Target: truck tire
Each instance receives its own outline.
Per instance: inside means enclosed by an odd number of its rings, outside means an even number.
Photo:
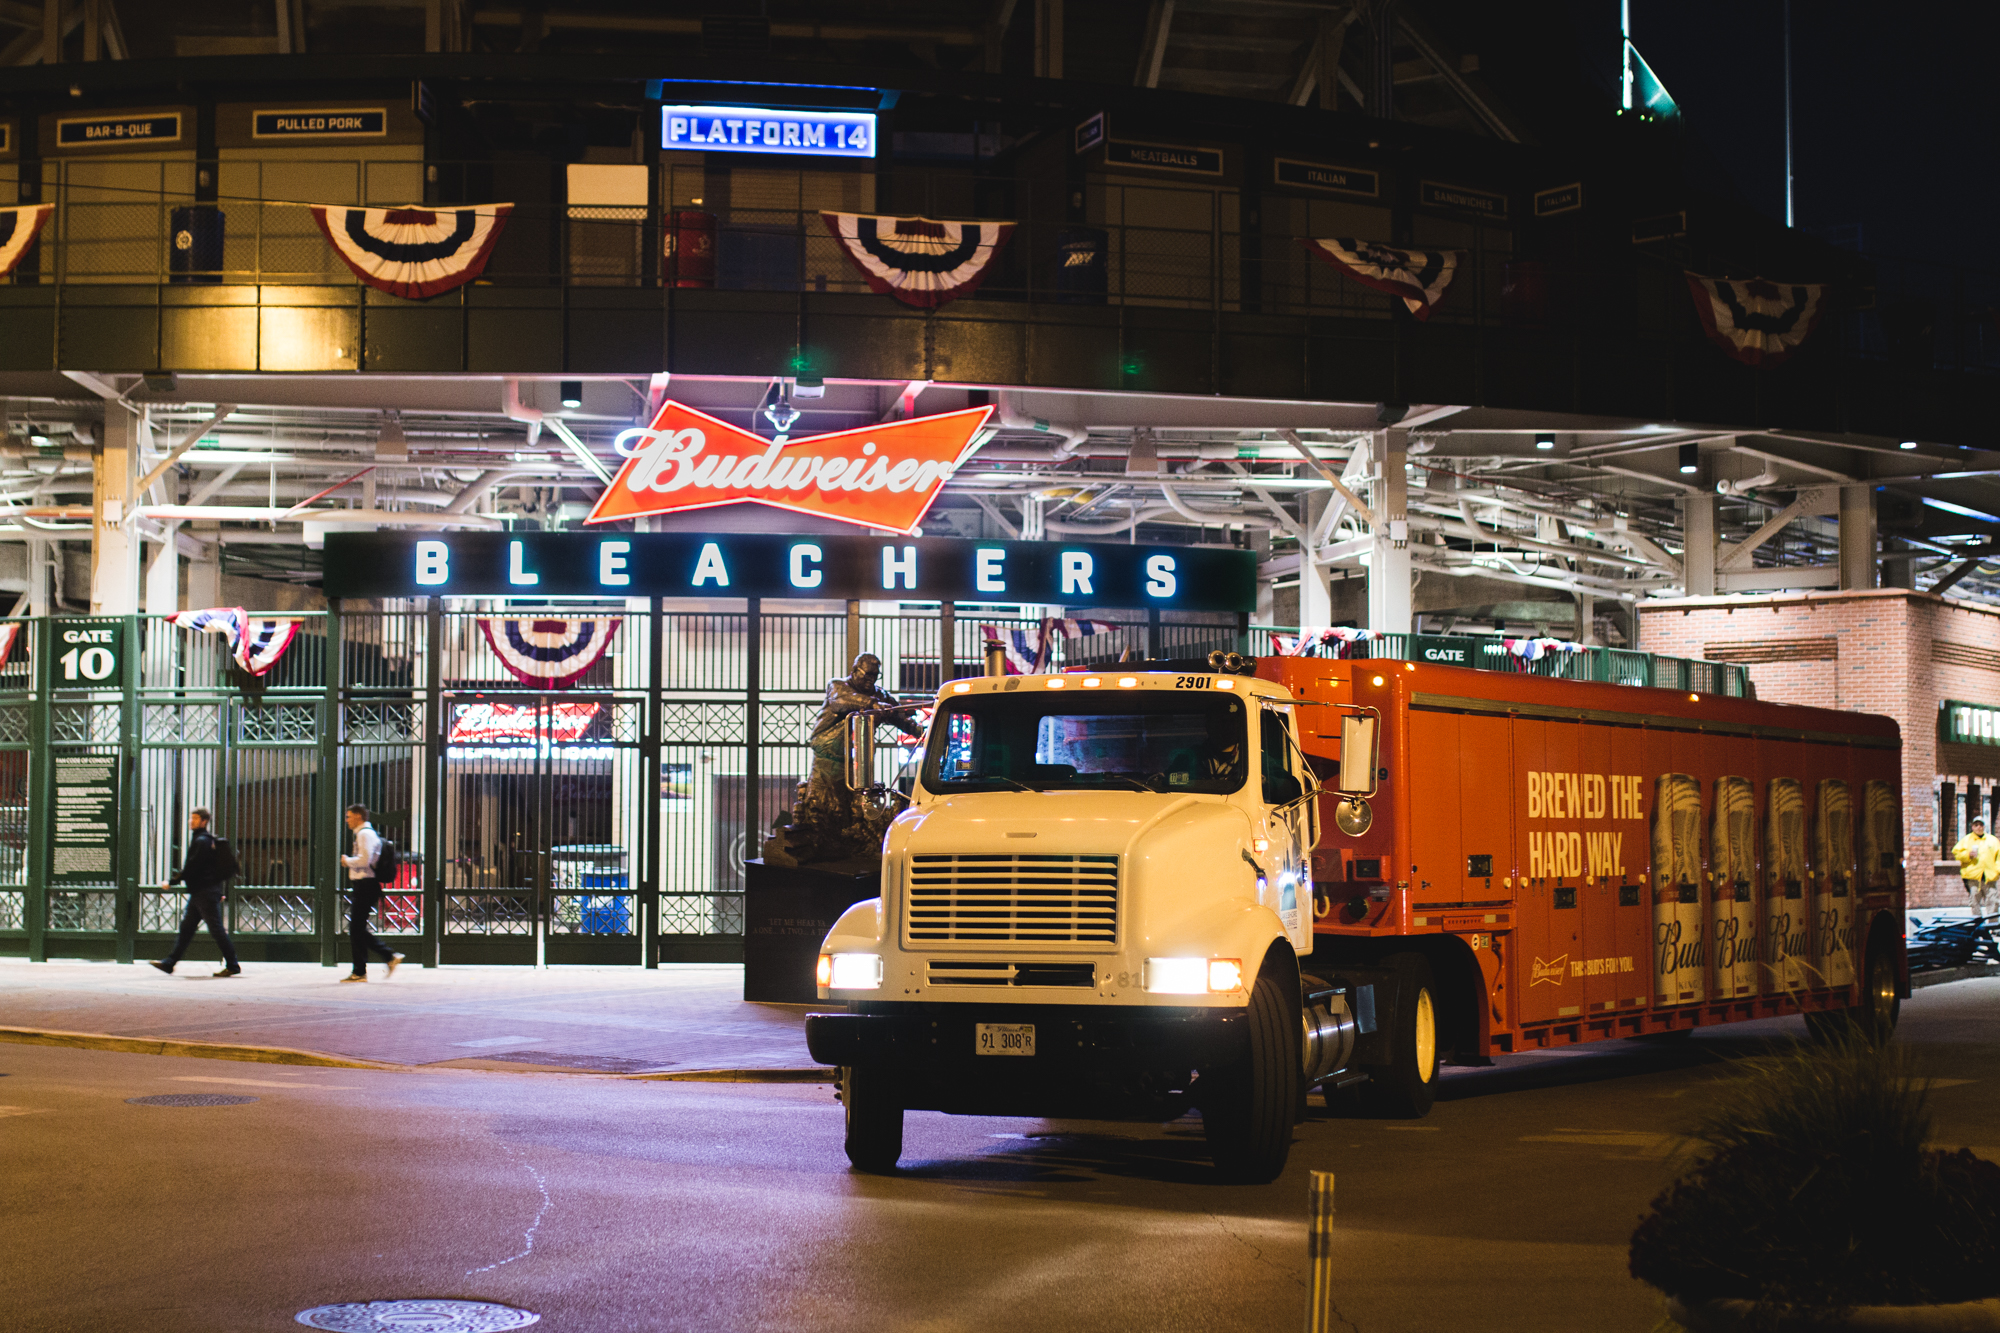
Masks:
[[[845,1153],[857,1170],[877,1174],[893,1173],[902,1150],[904,1110],[896,1096],[893,1077],[885,1070],[865,1066],[843,1068],[840,1073],[841,1096],[845,1110]]]
[[[1366,1104],[1375,1115],[1390,1118],[1423,1118],[1432,1109],[1440,1060],[1435,985],[1431,967],[1423,955],[1402,952],[1387,960],[1394,974],[1394,1002],[1389,1032],[1390,1062],[1369,1069],[1370,1081],[1361,1088]]]
[[[1253,986],[1247,1012],[1248,1040],[1244,1055],[1230,1066],[1201,1071],[1203,1130],[1215,1164],[1224,1176],[1242,1183],[1269,1183],[1282,1172],[1289,1154],[1302,1078],[1299,1024],[1295,1013],[1289,1012],[1279,982],[1267,972],[1260,975]]]
[[[1810,1038],[1821,1043],[1837,1042],[1853,1035],[1861,1035],[1872,1041],[1885,1041],[1892,1035],[1899,1017],[1900,1001],[1896,994],[1896,970],[1892,953],[1879,942],[1871,942],[1863,969],[1860,1002],[1851,1008],[1809,1012],[1805,1016]]]

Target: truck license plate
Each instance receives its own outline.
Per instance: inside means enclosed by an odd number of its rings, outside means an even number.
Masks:
[[[992,1024],[982,1023],[975,1026],[975,1053],[982,1056],[1033,1056],[1035,1052],[1035,1027],[1031,1024]]]

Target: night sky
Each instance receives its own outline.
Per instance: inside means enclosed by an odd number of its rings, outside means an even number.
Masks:
[[[2000,238],[2000,182],[1994,170],[1995,141],[2000,135],[1992,65],[2000,37],[2000,8],[1926,0],[1873,6],[1852,0],[1792,0],[1796,223],[1804,229],[1860,223],[1865,249],[1875,257],[1964,264],[1998,270],[1993,251]],[[1782,0],[1633,0],[1633,39],[1683,111],[1689,130],[1741,198],[1777,220],[1783,217]],[[1614,27],[1611,49],[1616,50],[1617,0],[1598,0]]]

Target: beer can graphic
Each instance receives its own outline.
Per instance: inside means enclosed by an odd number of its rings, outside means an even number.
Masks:
[[[1849,786],[1844,780],[1826,779],[1818,784],[1814,834],[1813,965],[1818,974],[1813,984],[1834,987],[1851,986],[1855,977],[1855,904],[1854,881],[1855,853],[1854,822]]]
[[[1765,994],[1803,990],[1808,984],[1806,968],[1810,963],[1804,796],[1801,783],[1793,777],[1775,777],[1768,782],[1765,813],[1764,936],[1765,945],[1763,987]]]
[[[1758,994],[1760,966],[1759,931],[1760,905],[1756,900],[1756,865],[1754,789],[1748,777],[1724,776],[1715,781],[1710,843],[1710,904],[1708,937],[1711,957],[1711,997],[1723,999]]]
[[[1654,915],[1654,992],[1657,1005],[1674,1005],[1703,1002],[1707,988],[1706,911],[1701,846],[1700,783],[1687,774],[1663,774],[1656,779],[1651,836]]]
[[[1893,783],[1871,778],[1864,785],[1862,816],[1858,831],[1860,840],[1859,885],[1862,892],[1884,892],[1898,890],[1902,884],[1901,828],[1900,803]]]

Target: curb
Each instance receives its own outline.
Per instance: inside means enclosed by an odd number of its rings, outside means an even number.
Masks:
[[[383,1070],[408,1069],[406,1065],[352,1059],[290,1048],[115,1036],[110,1034],[0,1027],[0,1041],[24,1044],[172,1056],[225,1059],[261,1063]]]
[[[235,1060],[247,1062],[405,1072],[422,1072],[425,1066],[355,1059],[291,1048],[118,1036],[111,1034],[32,1029],[0,1026],[0,1042],[154,1055]],[[699,1070],[633,1074],[609,1074],[588,1070],[522,1069],[519,1073],[559,1073],[634,1081],[791,1084],[833,1083],[838,1072],[831,1068],[754,1068]],[[511,1072],[503,1070],[457,1071],[450,1072]]]
[[[838,1071],[830,1067],[779,1069],[724,1069],[701,1071],[676,1071],[660,1073],[622,1075],[618,1076],[631,1081],[700,1082],[786,1084],[831,1084],[836,1081]]]
[[[1913,990],[1970,979],[2000,976],[2000,967],[1982,966],[1950,968],[1912,974],[1910,983]]]

